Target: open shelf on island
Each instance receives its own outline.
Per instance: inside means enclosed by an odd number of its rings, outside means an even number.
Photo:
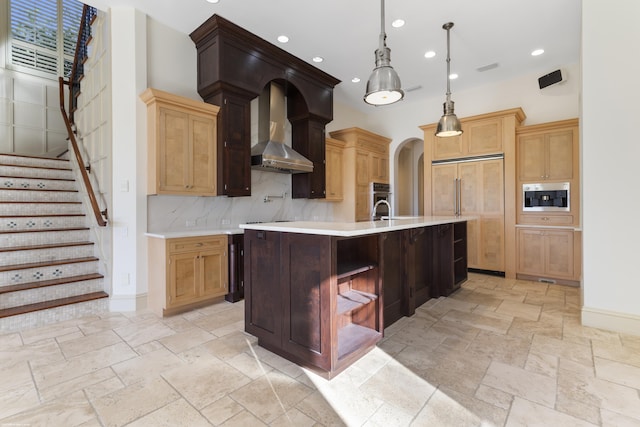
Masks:
[[[377,295],[352,289],[352,290],[338,294],[337,299],[337,313],[338,315],[350,312],[374,301],[379,297]]]
[[[337,277],[338,281],[360,273],[362,273],[377,267],[376,263],[361,261],[352,261],[350,262],[342,262],[338,264],[337,269]]]
[[[352,353],[356,351],[371,347],[379,340],[382,334],[376,330],[356,324],[350,324],[338,330],[338,360],[342,359]]]

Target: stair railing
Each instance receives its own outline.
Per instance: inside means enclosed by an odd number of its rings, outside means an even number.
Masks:
[[[73,114],[77,108],[77,99],[80,92],[80,81],[84,73],[83,64],[87,57],[87,45],[91,37],[90,32],[90,26],[96,15],[96,9],[85,4],[83,11],[72,69],[68,82],[59,76],[59,86],[60,108],[68,135],[90,202],[94,215],[99,226],[106,226],[108,217],[106,208],[101,211],[88,174],[90,170],[90,166],[85,166],[75,135]],[[69,85],[69,104],[70,116],[66,113],[64,102],[64,84]]]

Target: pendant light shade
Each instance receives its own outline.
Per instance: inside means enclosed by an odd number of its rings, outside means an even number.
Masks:
[[[447,66],[447,85],[446,100],[443,106],[444,113],[438,123],[435,135],[439,137],[444,137],[457,136],[463,133],[462,132],[461,124],[454,112],[454,103],[451,99],[450,82],[450,29],[455,25],[451,22],[449,22],[444,24],[442,28],[447,31],[447,56],[446,60]]]
[[[376,66],[368,80],[366,88],[366,93],[364,97],[365,102],[372,105],[387,105],[399,101],[404,97],[404,93],[401,88],[400,78],[390,64],[390,50],[386,45],[386,34],[384,28],[384,22],[385,18],[384,9],[384,0],[381,0],[381,31],[379,39],[379,46],[375,53],[375,60]]]

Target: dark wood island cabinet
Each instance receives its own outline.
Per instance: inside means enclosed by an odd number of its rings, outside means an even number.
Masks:
[[[442,289],[453,289],[453,283],[442,287],[439,282],[446,276],[441,271],[463,273],[456,269],[454,256],[448,253],[457,244],[452,240],[445,245],[436,228],[448,225],[452,231],[449,235],[453,240],[453,229],[466,230],[465,219],[452,217],[447,219],[420,216],[420,220],[379,221],[367,223],[330,223],[306,222],[248,224],[244,227],[245,330],[258,338],[259,345],[296,363],[314,370],[328,378],[332,378],[366,353],[382,338],[384,328],[404,316],[412,315],[416,308]],[[457,254],[466,259],[459,244]],[[447,256],[436,256],[443,249],[447,251]],[[465,238],[460,230],[456,236]],[[436,263],[448,263],[444,267]]]

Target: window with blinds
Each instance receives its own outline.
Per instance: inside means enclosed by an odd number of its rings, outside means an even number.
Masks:
[[[71,70],[77,39],[77,33],[82,15],[83,4],[76,0],[10,0],[10,53],[8,59],[10,64],[17,69],[25,69],[36,70],[54,76],[68,76]]]

